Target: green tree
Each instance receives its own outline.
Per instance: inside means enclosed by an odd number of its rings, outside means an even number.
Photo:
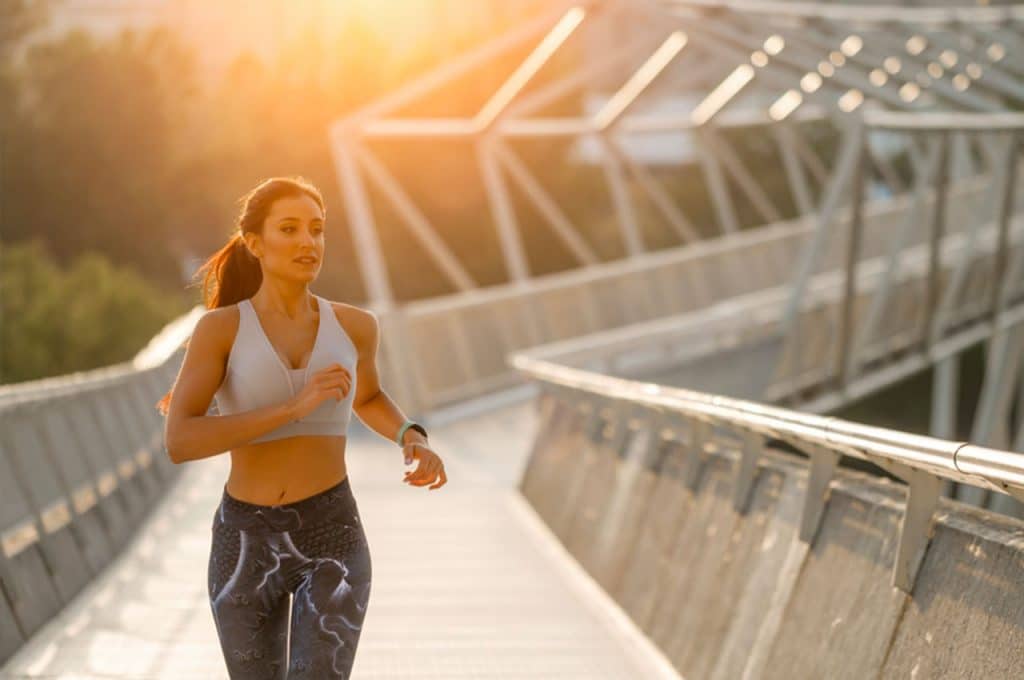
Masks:
[[[0,382],[9,383],[85,370],[128,360],[156,334],[168,320],[186,312],[187,305],[179,296],[163,293],[130,269],[114,267],[101,253],[89,252],[79,255],[67,270],[58,266],[39,238],[20,243],[3,245],[0,249]]]
[[[72,32],[58,41],[30,46],[18,75],[23,110],[16,136],[11,134],[4,159],[4,239],[14,241],[41,236],[59,262],[66,263],[87,249],[102,252],[119,264],[129,264],[158,281],[180,283],[180,271],[174,248],[166,247],[176,242],[178,192],[176,167],[183,157],[201,153],[182,135],[195,91],[190,55],[168,31],[158,30],[142,34],[125,31],[118,38],[99,43],[83,32]]]

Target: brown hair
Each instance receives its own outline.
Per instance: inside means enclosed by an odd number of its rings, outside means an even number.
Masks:
[[[251,254],[246,246],[242,235],[247,232],[262,233],[263,224],[274,201],[281,198],[308,195],[316,201],[326,217],[326,211],[322,195],[314,185],[300,176],[288,177],[276,177],[265,179],[239,199],[241,206],[231,238],[199,267],[193,276],[194,281],[201,279],[202,298],[207,310],[234,304],[255,294],[262,282],[263,275],[259,260]],[[155,405],[162,414],[167,415],[173,387]]]

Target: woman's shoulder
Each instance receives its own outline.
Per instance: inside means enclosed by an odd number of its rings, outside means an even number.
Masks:
[[[205,310],[197,323],[197,330],[201,325],[209,332],[233,337],[239,324],[241,314],[239,302]]]
[[[377,315],[370,310],[346,303],[327,300],[335,314],[339,323],[362,354],[364,348],[375,348],[379,331],[379,323]]]
[[[215,350],[221,354],[226,355],[234,342],[240,323],[240,313],[238,304],[232,304],[205,310],[198,320],[191,334],[189,344],[198,344],[207,349]]]

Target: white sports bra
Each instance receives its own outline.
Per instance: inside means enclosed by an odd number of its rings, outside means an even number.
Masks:
[[[306,367],[298,369],[288,367],[274,348],[262,327],[250,299],[239,301],[239,326],[228,357],[225,378],[215,395],[218,412],[225,415],[279,403],[286,400],[300,391],[311,373],[322,369],[333,363],[339,363],[349,371],[352,381],[349,391],[340,402],[330,397],[303,418],[287,423],[249,441],[254,443],[300,435],[324,435],[345,436],[351,417],[351,407],[356,389],[357,348],[339,322],[329,302],[313,293],[319,306],[320,318],[313,349]]]

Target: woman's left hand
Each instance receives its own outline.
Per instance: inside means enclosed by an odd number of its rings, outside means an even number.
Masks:
[[[412,442],[403,447],[406,464],[411,464],[413,459],[420,460],[417,469],[405,472],[404,482],[417,486],[432,484],[429,488],[431,490],[442,487],[447,481],[443,463],[440,458],[426,443]]]

